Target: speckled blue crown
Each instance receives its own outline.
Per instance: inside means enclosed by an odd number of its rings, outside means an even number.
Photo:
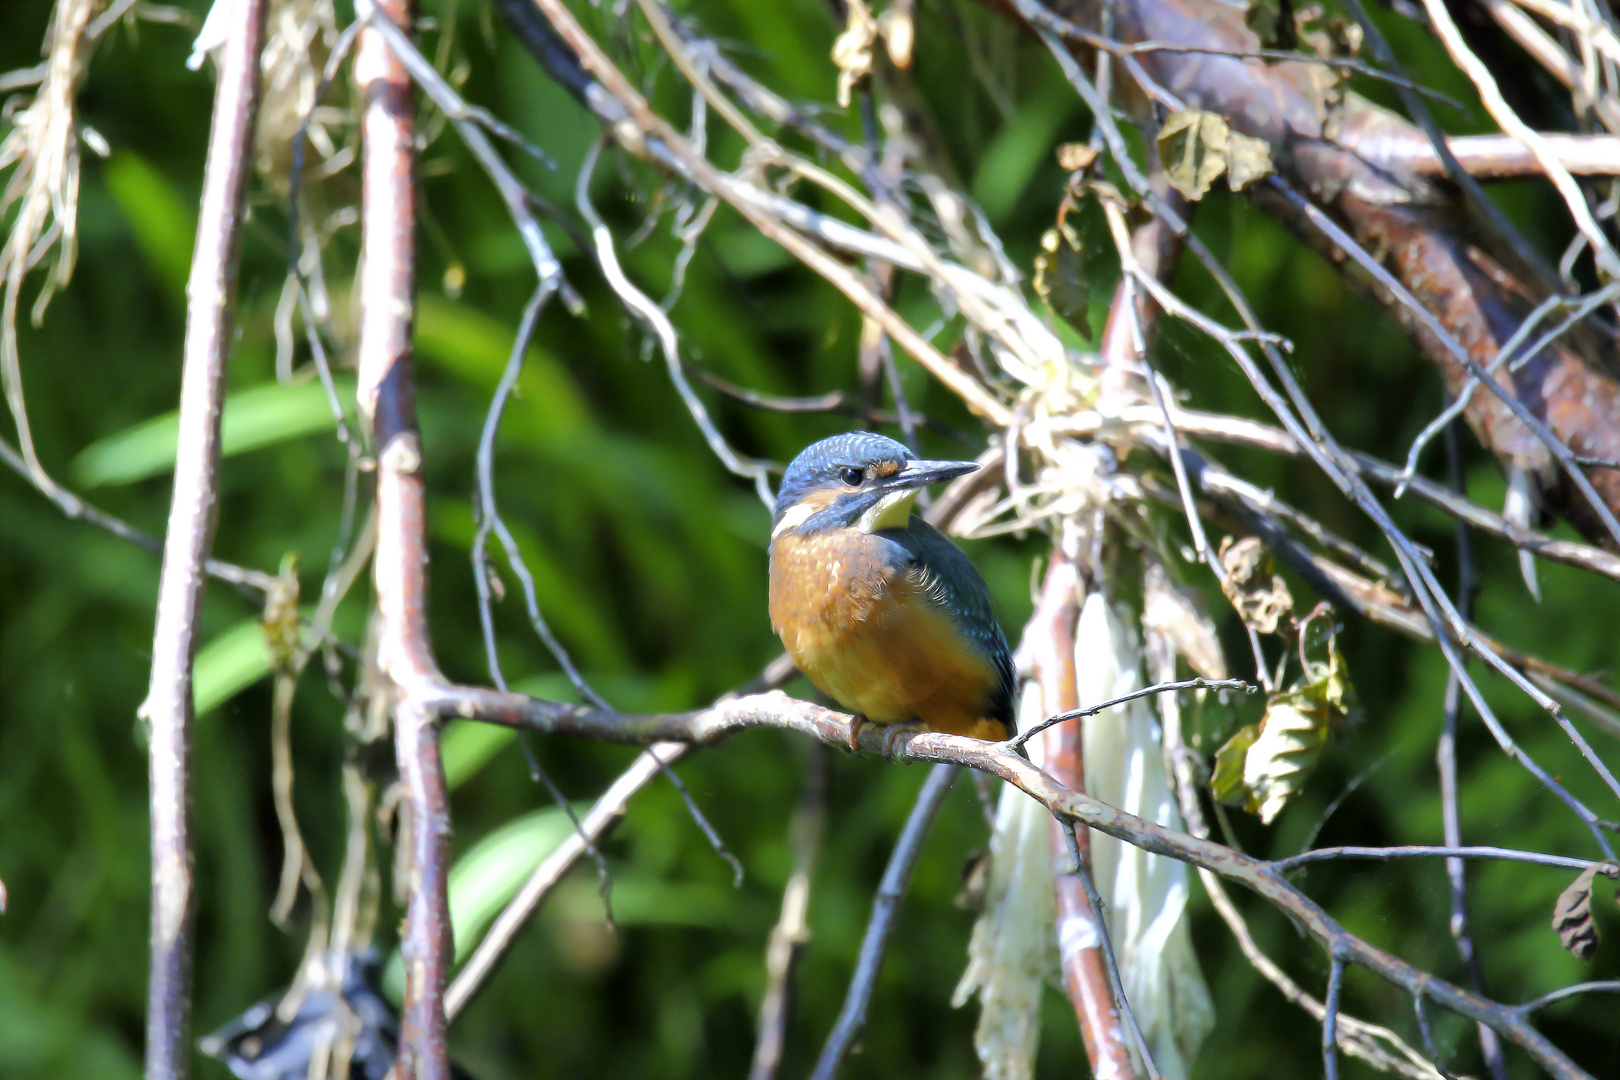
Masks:
[[[807,491],[833,481],[841,469],[848,467],[866,468],[884,462],[905,463],[913,458],[911,452],[900,442],[875,433],[860,431],[834,436],[813,444],[800,453],[786,469],[773,512],[773,522],[779,521],[785,510],[795,504]]]

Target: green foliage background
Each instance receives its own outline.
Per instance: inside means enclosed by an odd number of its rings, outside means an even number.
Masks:
[[[805,1072],[837,1013],[881,868],[923,773],[826,751],[780,733],[756,733],[689,757],[679,771],[747,870],[739,889],[662,780],[639,797],[609,844],[619,932],[606,931],[590,868],[577,871],[511,953],[496,982],[452,1033],[455,1055],[481,1078],[743,1076],[764,976],[762,952],[791,863],[786,827],[814,755],[829,759],[829,818],[783,1077]],[[144,745],[134,710],[144,695],[158,570],[156,557],[63,516],[11,473],[0,476],[0,860],[11,908],[0,920],[0,1077],[135,1077],[142,1043],[147,906]],[[766,511],[707,451],[656,359],[565,228],[547,227],[589,314],[547,311],[501,433],[497,485],[553,626],[598,688],[625,709],[692,707],[748,680],[780,650],[765,619]],[[184,297],[213,81],[184,69],[190,31],[151,23],[112,32],[97,51],[79,108],[114,153],[84,160],[79,269],[42,324],[20,330],[29,406],[42,458],[57,477],[156,536],[165,524]],[[423,154],[418,373],[430,492],[433,642],[450,677],[485,679],[468,555],[475,442],[533,276],[490,184],[448,133]],[[204,615],[196,747],[198,923],[195,1028],[205,1032],[286,983],[299,959],[307,909],[290,936],[266,921],[281,852],[269,789],[269,684],[252,605],[215,584]],[[979,199],[1018,264],[1028,268],[1062,188],[1053,143],[1087,136],[1089,119],[1035,46],[973,4],[924,0],[909,95],[932,114],[932,164]],[[235,451],[225,462],[217,555],[268,570],[295,551],[313,596],[337,532],[344,458],[313,385],[274,386],[271,320],[286,266],[286,211],[261,183],[244,245],[238,344],[230,369]],[[1440,401],[1439,380],[1392,323],[1242,199],[1212,195],[1197,222],[1273,328],[1296,341],[1296,371],[1345,443],[1395,458]],[[1438,653],[1352,621],[1343,640],[1367,719],[1335,741],[1307,791],[1270,829],[1236,823],[1249,851],[1288,854],[1308,843],[1440,842],[1434,749],[1445,677]],[[774,394],[856,393],[857,313],[830,288],[723,209],[697,250],[675,317],[688,358],[725,379]],[[972,1076],[974,1008],[950,1010],[972,916],[952,905],[966,861],[987,839],[977,802],[963,783],[928,841],[850,1076]],[[512,154],[524,176],[571,221],[573,180],[597,126],[516,48],[481,4],[427,2],[429,53],[446,33],[468,97],[517,126],[557,162],[552,170]],[[1314,1074],[1320,1031],[1253,973],[1198,893],[1194,933],[1219,1016],[1194,1075],[1212,1078]],[[1491,995],[1510,1002],[1616,971],[1612,940],[1585,966],[1562,953],[1546,923],[1564,875],[1510,863],[1472,868],[1472,913]],[[1583,670],[1615,664],[1614,583],[1543,564],[1544,603],[1528,600],[1507,549],[1480,540],[1482,625],[1508,643]],[[1447,978],[1460,979],[1441,865],[1313,868],[1302,883],[1352,930]],[[831,101],[834,20],[818,0],[700,0],[688,9],[765,81],[793,98]],[[1588,855],[1590,839],[1467,715],[1462,725],[1463,816],[1467,841]],[[505,849],[531,858],[557,835],[547,796],[504,734],[451,728],[457,853],[525,815],[542,814]],[[339,703],[312,669],[295,702],[297,805],[319,867],[332,880],[342,845]],[[678,249],[667,219],[633,249],[623,244],[661,200],[659,179],[609,155],[591,187],[635,281],[662,296]],[[1187,330],[1168,327],[1158,362],[1197,407],[1262,415],[1239,372]],[[782,462],[811,440],[858,424],[846,417],[765,413],[702,390],[722,429],[742,450]],[[1223,450],[1227,464],[1362,542],[1376,538],[1319,476],[1283,460]],[[1486,679],[1516,738],[1602,814],[1620,816],[1544,715]],[[1612,997],[1553,1007],[1544,1028],[1598,1075],[1620,1076]],[[1037,537],[969,543],[1014,638],[1028,613]],[[588,802],[631,760],[629,749],[543,739],[538,754],[571,797]],[[520,689],[571,695],[512,595],[497,611],[503,665]],[[679,123],[689,107],[651,51],[605,4],[580,10]],[[10,0],[0,11],[0,71],[35,64],[50,10],[45,0]],[[1258,941],[1319,994],[1326,959],[1281,917],[1250,903]],[[1496,192],[1536,243],[1556,257],[1569,231],[1549,193],[1527,183]],[[1040,1075],[1078,1075],[1086,1068],[1072,1013],[1056,992],[1047,998]],[[1345,1007],[1418,1039],[1407,998],[1352,971]],[[1430,86],[1473,100],[1435,46],[1389,19],[1402,54]],[[902,360],[911,400],[944,427],[983,438],[956,402]],[[340,337],[347,335],[356,233],[344,229],[325,250]],[[1398,517],[1454,573],[1450,524],[1425,508],[1401,503]],[[1451,1069],[1478,1073],[1478,1044],[1456,1017],[1433,1017]],[[1470,494],[1499,506],[1501,477],[1470,443]],[[917,326],[932,321],[933,300],[911,280],[896,303]],[[1089,259],[1098,321],[1117,268],[1099,253]],[[1176,288],[1218,313],[1210,281],[1189,264]],[[338,628],[357,641],[364,601],[350,599]],[[1459,132],[1485,127],[1478,107],[1442,118]],[[352,169],[324,187],[332,203],[355,196]],[[934,432],[922,448],[937,457],[971,449]],[[734,162],[739,145],[714,124],[717,160]],[[858,138],[859,117],[831,110],[824,119]],[[1208,750],[1247,712],[1200,732]],[[1093,221],[1091,251],[1109,247]]]

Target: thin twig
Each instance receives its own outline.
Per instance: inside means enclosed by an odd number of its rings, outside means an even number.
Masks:
[[[1093,715],[1134,699],[1157,694],[1193,689],[1242,690],[1249,694],[1258,691],[1259,687],[1239,679],[1210,680],[1199,677],[1175,682],[1157,684],[1134,691],[1098,704],[1053,715],[1036,725],[1001,744],[1013,749],[1020,748],[1036,735],[1057,723],[1076,718]]]
[[[1339,1070],[1337,1027],[1339,1016],[1339,1007],[1344,971],[1344,961],[1335,954],[1331,959],[1327,992],[1324,999],[1325,1013],[1322,1028],[1322,1048],[1325,1080],[1338,1080]]]
[[[659,743],[648,748],[601,795],[569,836],[537,866],[517,893],[495,919],[445,993],[446,1018],[454,1020],[481,989],[518,934],[564,875],[622,819],[630,798],[659,774],[663,766],[680,758],[689,747],[676,743]]]
[[[933,732],[878,730],[874,724],[852,733],[855,718],[776,693],[745,696],[685,714],[619,714],[441,682],[433,693],[437,710],[446,718],[478,719],[509,726],[630,744],[672,741],[712,744],[744,728],[771,727],[798,731],[827,743],[879,755],[890,749],[896,760],[958,764],[980,769],[1014,784],[1056,814],[1130,843],[1148,852],[1191,863],[1252,889],[1270,904],[1288,913],[1304,931],[1344,959],[1453,1012],[1486,1022],[1557,1077],[1586,1076],[1561,1051],[1510,1009],[1426,973],[1349,933],[1267,863],[1218,844],[1158,826],[1058,784],[1005,745]]]
[[[1449,666],[1456,672],[1481,718],[1501,748],[1562,801],[1583,822],[1606,857],[1615,853],[1595,814],[1515,743],[1464,666],[1459,644],[1476,652],[1564,725],[1561,707],[1495,652],[1484,645],[1458,614],[1421,554],[1348,465],[1349,455],[1332,439],[1275,344],[1262,333],[1252,309],[1226,271],[1197,236],[1189,233],[1183,217],[1155,195],[1131,156],[1123,136],[1094,87],[1048,25],[1062,22],[1034,0],[1009,0],[1020,14],[1031,23],[1071,84],[1090,107],[1115,160],[1133,190],[1146,199],[1154,213],[1186,236],[1189,248],[1218,283],[1286,391],[1286,401],[1261,373],[1236,335],[1179,301],[1149,274],[1137,273],[1137,278],[1160,305],[1204,331],[1221,344],[1294,439],[1340,490],[1371,518],[1389,542]],[[1466,364],[1519,416],[1525,406],[1487,376],[1424,307],[1330,219],[1274,175],[1266,181],[1339,246],[1354,255],[1433,327]],[[1569,465],[1574,480],[1620,538],[1620,527],[1577,466]],[[1567,459],[1570,451],[1526,412],[1528,424],[1555,454]],[[1576,733],[1571,738],[1601,776],[1606,771]]]
[[[1456,671],[1448,671],[1441,730],[1436,747],[1436,765],[1441,788],[1443,841],[1449,848],[1462,846],[1456,763],[1456,735],[1461,703],[1460,682]],[[1450,899],[1449,929],[1468,974],[1471,990],[1484,994],[1483,966],[1468,927],[1466,897],[1466,872],[1463,860],[1451,856],[1446,862]],[[1458,561],[1457,609],[1465,618],[1473,618],[1475,594],[1479,588],[1471,538],[1461,519],[1456,523],[1454,544]],[[1465,486],[1461,440],[1461,423],[1452,423],[1445,432],[1449,487],[1460,496]],[[1498,1035],[1486,1025],[1475,1023],[1483,1058],[1493,1080],[1507,1080]],[[1432,1045],[1420,997],[1414,1000],[1423,1026],[1426,1045]]]
[[[0,437],[0,461],[15,472],[54,504],[70,520],[81,520],[104,530],[114,536],[154,553],[162,553],[163,542],[135,528],[124,521],[85,502],[70,491],[57,485],[41,485],[36,482],[19,452]],[[275,575],[208,557],[203,565],[206,574],[230,585],[248,599],[260,602],[277,581]]]
[[[859,956],[840,1014],[811,1076],[813,1080],[833,1080],[850,1049],[864,1027],[866,1012],[888,943],[888,938],[926,835],[960,770],[950,764],[936,764],[926,779],[890,857],[876,895]]]
[[[735,451],[719,431],[685,376],[680,356],[677,332],[664,310],[625,276],[618,260],[611,233],[589,199],[589,185],[603,142],[598,140],[593,143],[580,169],[575,188],[576,206],[589,225],[599,267],[625,306],[640,319],[655,336],[665,359],[669,376],[684,404],[714,454],[733,474],[752,480],[757,494],[767,508],[774,506],[774,496],[769,483],[769,471],[766,463],[746,458]]]
[[[1114,995],[1116,1006],[1131,1035],[1135,1050],[1150,1080],[1162,1080],[1162,1075],[1154,1064],[1146,1041],[1133,1011],[1129,1005],[1107,922],[1106,910],[1089,869],[1084,860],[1076,860],[1074,872],[1080,879],[1093,910],[1098,913],[1099,941]]]
[[[139,711],[147,723],[150,749],[151,925],[146,1050],[146,1077],[183,1080],[189,1073],[193,914],[195,909],[192,873],[190,763],[194,710],[192,681],[198,619],[207,580],[203,572],[216,518],[219,444],[241,228],[259,90],[259,56],[266,6],[261,0],[244,0],[229,10],[230,34],[220,59],[188,296],[179,417],[179,442],[158,597],[150,689]]]
[[[1536,159],[1565,202],[1578,228],[1591,247],[1599,269],[1610,279],[1620,278],[1620,258],[1593,217],[1584,195],[1572,177],[1540,135],[1528,126],[1506,102],[1494,77],[1484,63],[1468,47],[1442,0],[1423,0],[1432,27],[1454,62],[1472,82],[1486,109],[1506,133],[1521,141]]]
[[[1478,859],[1528,863],[1561,868],[1583,870],[1595,866],[1613,865],[1607,861],[1595,861],[1552,855],[1534,851],[1510,849],[1488,846],[1439,846],[1411,845],[1395,847],[1373,847],[1341,846],[1315,849],[1273,861],[1271,865],[1279,873],[1288,873],[1301,866],[1338,859],[1382,861],[1410,858]]]

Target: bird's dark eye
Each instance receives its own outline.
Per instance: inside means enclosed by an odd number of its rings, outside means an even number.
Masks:
[[[855,467],[846,467],[840,471],[840,478],[847,486],[856,487],[860,485],[864,479],[865,475],[862,469]]]

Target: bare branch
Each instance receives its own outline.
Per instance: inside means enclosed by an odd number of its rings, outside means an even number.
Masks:
[[[373,21],[361,33],[353,71],[365,105],[362,120],[363,189],[358,400],[376,455],[378,536],[375,563],[379,669],[393,685],[395,746],[407,807],[407,909],[401,947],[407,973],[398,1069],[402,1080],[449,1080],[443,993],[452,953],[447,895],[448,801],[434,715],[426,692],[438,679],[426,626],[425,498],[421,442],[416,423],[411,356],[411,318],[414,302],[413,97],[409,78],[397,55]],[[384,0],[374,7],[362,4],[361,17],[404,23],[409,16],[404,0]]]
[[[535,868],[518,892],[496,918],[445,994],[445,1011],[449,1020],[457,1017],[481,989],[512,942],[553,889],[579,859],[621,820],[630,798],[659,774],[663,767],[681,757],[689,747],[679,743],[660,743],[650,746],[598,799],[579,823],[578,827]]]
[[[1350,934],[1317,905],[1284,880],[1269,863],[1135,817],[1061,785],[1004,745],[930,732],[886,732],[871,724],[852,732],[855,718],[776,693],[745,696],[690,713],[620,714],[440,682],[431,696],[439,715],[632,744],[672,741],[712,744],[744,728],[767,727],[791,729],[836,746],[854,746],[867,753],[884,754],[886,741],[896,760],[964,765],[1001,777],[1023,790],[1060,817],[1104,832],[1149,852],[1193,864],[1251,889],[1292,918],[1330,951],[1411,993],[1464,1016],[1484,1022],[1521,1047],[1548,1072],[1557,1077],[1582,1077],[1586,1074],[1510,1009],[1436,978]]]
[[[244,0],[230,8],[230,36],[220,60],[188,296],[179,417],[179,441],[159,591],[149,692],[139,711],[149,731],[152,901],[145,1075],[151,1080],[185,1079],[189,1071],[193,912],[190,768],[193,703],[192,678],[198,616],[206,584],[204,568],[217,514],[217,470],[228,351],[231,344],[238,250],[259,90],[259,56],[266,9],[262,0]]]
[[[860,950],[859,961],[834,1028],[811,1075],[813,1080],[834,1080],[843,1060],[864,1027],[866,1012],[887,947],[888,938],[926,834],[960,770],[954,764],[936,763],[925,781],[890,858],[874,899],[872,913]]]

